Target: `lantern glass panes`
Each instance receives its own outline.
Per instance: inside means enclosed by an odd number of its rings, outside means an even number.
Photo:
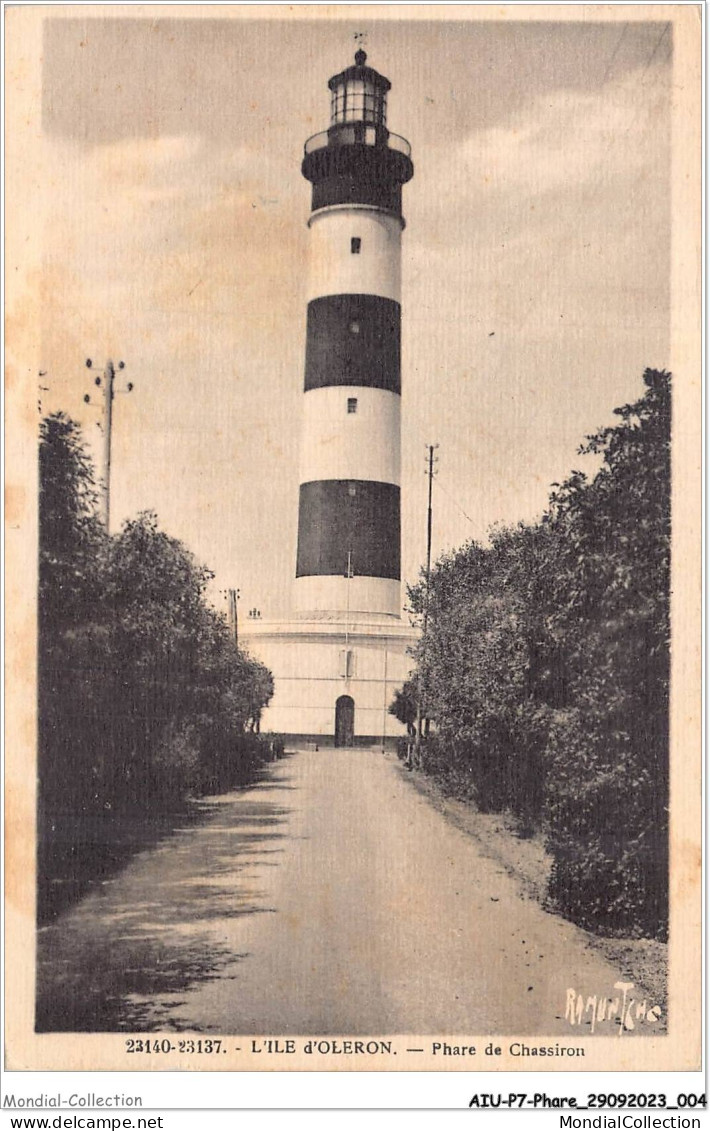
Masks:
[[[375,125],[384,125],[386,120],[386,101],[385,92],[373,83],[362,79],[350,79],[337,86],[332,93],[331,102],[331,124],[337,124],[347,122],[364,122]]]
[[[347,121],[363,121],[364,115],[365,83],[361,80],[351,80],[346,85],[346,97],[345,116]]]
[[[331,119],[332,123],[340,122],[344,121],[345,91],[344,85],[335,88],[332,94],[331,105]]]

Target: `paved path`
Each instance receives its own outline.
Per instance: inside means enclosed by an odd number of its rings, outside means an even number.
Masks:
[[[199,818],[134,858],[124,870],[39,934],[40,1028],[51,1030],[198,1030],[217,1033],[328,1034],[460,1033],[582,1035],[563,1020],[566,989],[609,995],[620,974],[586,946],[583,933],[520,896],[514,881],[479,849],[475,841],[449,824],[412,786],[393,757],[359,749],[299,752],[276,764],[268,778],[248,790],[208,799]]]

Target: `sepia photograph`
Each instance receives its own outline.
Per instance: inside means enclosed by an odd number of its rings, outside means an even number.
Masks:
[[[20,1069],[601,1071],[700,1067],[700,15],[696,5],[65,6],[6,10],[7,187],[7,751],[7,1067]]]

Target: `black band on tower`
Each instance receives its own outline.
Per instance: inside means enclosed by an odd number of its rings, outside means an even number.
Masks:
[[[352,575],[400,580],[400,488],[392,484],[363,480],[324,480],[304,483],[300,486],[297,568],[297,576],[347,575],[349,554]]]
[[[385,389],[399,394],[401,390],[400,363],[400,332],[401,312],[399,303],[383,297],[363,294],[328,295],[312,300],[308,306],[306,357],[304,390],[308,390],[329,386],[353,385]]]
[[[337,145],[324,146],[307,155],[302,164],[303,175],[312,183],[312,210],[330,206],[350,203],[369,204],[391,212],[401,218],[402,214],[402,187],[413,175],[412,162],[407,155],[388,148],[386,144],[372,146],[354,142],[357,126],[353,125],[349,130],[353,135],[353,144],[347,144],[347,131],[341,127],[337,132]]]

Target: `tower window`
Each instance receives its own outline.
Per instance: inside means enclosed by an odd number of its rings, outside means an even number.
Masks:
[[[351,237],[351,254],[359,254],[361,249],[361,237]]]
[[[347,410],[348,414],[355,414],[357,411],[358,401],[356,397],[349,397],[347,400]]]
[[[358,321],[354,321],[349,324],[349,329],[351,333],[356,334],[360,333],[360,325]]]

